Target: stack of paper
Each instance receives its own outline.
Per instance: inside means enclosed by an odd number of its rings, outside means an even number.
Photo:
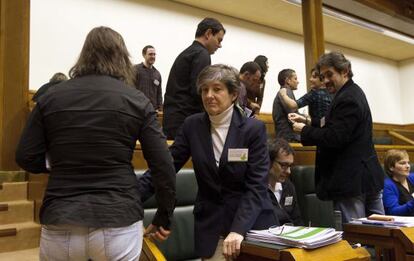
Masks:
[[[386,216],[391,218],[390,219],[389,221],[383,220],[370,219],[366,218],[353,219],[350,223],[355,224],[373,225],[389,227],[414,227],[414,217],[400,216]]]
[[[268,230],[251,230],[247,233],[246,238],[247,240],[278,244],[283,245],[294,247],[309,249],[312,249],[327,245],[338,242],[342,239],[342,232],[336,231],[332,228],[308,227],[299,226],[299,227],[285,225],[273,228],[269,228]]]

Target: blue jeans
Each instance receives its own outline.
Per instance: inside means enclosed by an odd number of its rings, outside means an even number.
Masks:
[[[125,261],[138,260],[141,252],[143,236],[143,224],[141,220],[129,226],[116,228],[98,228],[82,227],[70,225],[42,225],[40,244],[40,261],[67,261],[71,260],[75,261],[86,261],[90,259],[94,261],[119,260]]]
[[[334,209],[341,211],[342,217],[342,223],[348,223],[354,218],[359,218],[366,217],[372,214],[379,214],[384,215],[384,209],[382,199],[382,190],[379,192],[371,193],[345,199],[339,200],[334,200]]]

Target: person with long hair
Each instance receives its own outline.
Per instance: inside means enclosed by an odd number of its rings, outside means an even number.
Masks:
[[[16,161],[25,170],[32,173],[40,173],[51,172],[40,212],[40,221],[42,225],[40,244],[40,260],[138,260],[141,251],[143,232],[143,208],[141,204],[139,189],[131,161],[137,139],[141,144],[144,155],[151,170],[159,208],[152,222],[153,230],[147,232],[161,240],[167,238],[175,201],[175,172],[165,138],[157,121],[155,111],[149,100],[140,92],[132,87],[133,72],[128,51],[120,34],[107,27],[98,27],[91,30],[87,36],[79,57],[69,74],[72,79],[58,85],[44,94],[33,109],[21,137],[16,153]],[[51,166],[47,169],[46,160]]]

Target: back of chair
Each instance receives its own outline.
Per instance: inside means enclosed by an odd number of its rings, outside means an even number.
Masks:
[[[174,213],[173,223],[171,227],[171,235],[167,240],[161,243],[156,242],[156,244],[165,256],[167,260],[185,260],[197,258],[194,249],[194,223],[193,210],[198,188],[195,176],[193,169],[182,169],[176,176],[176,207]],[[154,196],[153,196],[144,203],[144,225],[148,226],[152,220],[157,209],[157,205]],[[144,174],[140,171],[136,172],[137,176]]]
[[[296,191],[303,221],[307,225],[310,221],[312,226],[329,227],[334,227],[333,202],[331,201],[322,201],[316,197],[315,189],[314,166],[307,166],[297,166],[292,169],[291,179],[295,186]]]

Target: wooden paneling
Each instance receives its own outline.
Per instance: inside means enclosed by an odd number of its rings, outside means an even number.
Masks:
[[[9,228],[5,229],[0,229],[0,237],[2,237],[15,236],[17,233],[17,229],[15,228]]]
[[[207,1],[193,0],[170,0],[205,10],[206,10],[262,25],[302,36],[303,34],[303,28],[301,16],[301,6],[282,0],[258,0],[254,1],[248,0],[211,0]],[[397,61],[414,58],[414,45],[409,43],[360,26],[360,25],[344,21],[332,15],[325,14],[323,18],[325,42],[341,46]],[[183,7],[180,11],[189,13],[194,12],[194,10]],[[223,20],[224,25],[235,22],[229,20]],[[351,2],[351,0],[335,0],[339,2]],[[165,4],[170,8],[176,8],[176,6]],[[391,0],[383,0],[387,2],[398,2]],[[244,26],[252,27],[249,23]]]
[[[307,88],[308,92],[311,89],[309,81],[311,69],[314,67],[318,60],[321,55],[324,54],[325,49],[324,42],[323,17],[322,12],[322,0],[302,0],[302,18],[304,41],[306,70]]]
[[[15,150],[23,128],[28,110],[27,102],[29,59],[29,12],[29,0],[0,0],[0,98],[0,138],[0,169],[5,170],[15,170],[19,169],[14,159],[15,155]]]
[[[354,0],[365,5],[394,17],[398,17],[409,22],[414,23],[414,1],[410,0],[399,0],[395,1],[385,0]]]
[[[35,222],[40,223],[39,217],[40,209],[43,199],[46,188],[48,183],[48,179],[49,175],[47,174],[29,174],[28,177],[28,200],[33,200],[34,202],[34,216]]]

